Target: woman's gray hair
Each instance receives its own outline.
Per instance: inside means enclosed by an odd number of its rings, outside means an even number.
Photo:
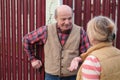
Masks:
[[[95,17],[88,22],[87,27],[87,31],[88,35],[89,35],[93,36],[91,37],[95,39],[93,40],[101,41],[105,42],[106,41],[110,42],[114,40],[115,38],[115,34],[116,30],[115,32],[116,28],[115,30],[116,27],[114,23],[110,18],[103,16],[99,16]]]

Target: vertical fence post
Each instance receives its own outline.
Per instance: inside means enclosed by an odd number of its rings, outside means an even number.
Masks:
[[[29,14],[30,14],[29,18],[29,22],[30,26],[29,25],[29,30],[32,31],[35,29],[35,24],[34,26],[35,18],[34,17],[35,13],[34,15],[35,11],[34,7],[35,8],[34,6],[35,0],[30,0],[30,4],[29,2],[30,6],[30,10]],[[35,71],[30,64],[30,79],[33,80],[35,79]]]
[[[82,4],[82,0],[75,0],[75,4],[74,7],[75,5],[74,15],[75,19],[73,20],[75,20],[75,24],[83,26],[82,25],[82,6],[81,8]],[[78,7],[78,5],[79,5],[79,6]],[[78,18],[78,16],[79,16],[79,17]]]
[[[6,61],[6,60],[5,56],[6,52],[5,44],[6,46],[5,41],[5,13],[4,0],[1,0],[1,24],[2,28],[1,26],[1,31],[2,37],[1,35],[2,41],[2,65],[1,63],[2,67],[1,66],[2,70],[1,68],[2,72],[2,76],[1,74],[3,80],[6,80],[6,69],[5,71],[6,67],[5,65]]]
[[[102,1],[102,12],[103,10],[102,14],[103,13],[102,15],[109,17],[110,17],[110,0],[106,0]]]
[[[2,80],[2,69],[1,71],[2,65],[1,66],[2,63],[2,36],[1,38],[2,34],[0,34],[0,76],[0,80]],[[1,25],[1,0],[0,1],[0,27]],[[0,33],[1,33],[1,27],[0,29]]]
[[[15,7],[16,9],[15,4],[15,0],[11,0],[11,15],[12,16],[11,19],[12,17],[11,22],[12,29],[11,27],[12,31],[12,65],[13,63],[12,68],[12,79],[15,80],[16,80],[16,75],[17,77],[16,71],[17,67],[16,69],[16,18],[15,14],[16,16]]]
[[[118,0],[118,6],[117,11],[118,9],[117,14],[117,38],[116,43],[116,47],[120,49],[120,40],[119,42],[120,38],[120,0]]]
[[[11,34],[10,31],[10,0],[6,0],[6,37],[7,43],[6,41],[7,45],[7,46],[6,50],[7,48],[6,54],[7,52],[6,56],[7,60],[7,68],[6,66],[7,70],[6,71],[7,75],[7,79],[10,80],[11,80],[11,51],[10,47],[11,49],[10,42],[11,42],[10,35]]]
[[[93,3],[93,8],[92,6],[93,11],[91,12],[93,12],[93,16],[97,16],[101,14],[101,0],[94,0]]]
[[[18,68],[18,80],[22,80],[22,45],[21,47],[22,43],[22,39],[21,35],[22,37],[21,32],[21,0],[17,0],[17,51],[18,55],[17,53],[18,61],[18,66],[17,64]]]
[[[86,27],[87,23],[91,18],[91,0],[84,0],[84,21],[83,26],[85,29],[86,31]]]

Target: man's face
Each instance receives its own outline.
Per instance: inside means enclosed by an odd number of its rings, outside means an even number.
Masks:
[[[72,11],[65,11],[57,13],[57,15],[55,19],[56,19],[58,26],[61,30],[61,31],[65,31],[71,29],[72,27]]]

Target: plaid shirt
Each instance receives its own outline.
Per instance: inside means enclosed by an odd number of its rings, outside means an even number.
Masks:
[[[35,53],[34,50],[35,52],[34,48],[34,44],[44,45],[46,41],[47,37],[47,26],[43,26],[37,29],[38,30],[33,31],[28,34],[24,36],[23,44],[24,48],[24,50],[28,55],[30,59],[34,59],[35,58],[34,53]],[[80,49],[79,47],[80,53],[84,53],[89,47],[90,45],[88,39],[88,38],[83,28],[82,28],[80,32],[81,32],[80,35],[81,35],[80,38],[81,39],[80,42]],[[64,45],[68,37],[71,30],[65,31],[67,32],[62,33],[58,27],[57,30],[58,33],[57,33],[62,46]]]

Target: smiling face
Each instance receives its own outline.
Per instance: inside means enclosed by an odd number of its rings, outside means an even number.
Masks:
[[[63,5],[61,6],[56,9],[56,13],[55,18],[57,22],[58,27],[62,30],[60,31],[65,31],[71,29],[72,27],[72,13],[73,15],[72,10],[69,6]]]

